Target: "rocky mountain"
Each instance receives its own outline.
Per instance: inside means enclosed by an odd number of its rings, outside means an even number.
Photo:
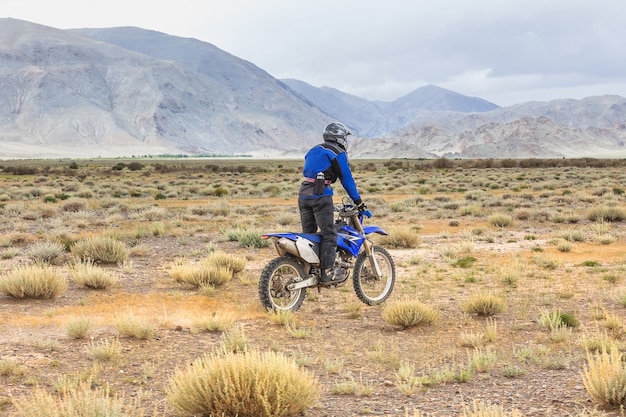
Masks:
[[[284,84],[253,65],[197,40],[172,37],[156,32],[125,28],[113,32],[117,37],[129,39],[129,46],[155,45],[154,56],[160,48],[170,49],[170,55],[155,57],[92,38],[77,31],[65,31],[13,19],[0,19],[0,157],[104,156],[185,153],[282,155],[292,152],[299,155],[319,140],[321,128],[329,117],[294,93]]]
[[[379,139],[373,144],[371,140],[359,139],[353,144],[352,157],[390,157],[400,155],[408,157],[422,157],[426,154],[432,157],[465,158],[517,158],[606,157],[621,158],[626,156],[626,98],[608,95],[597,97],[590,97],[580,100],[561,100],[527,103],[480,113],[459,113],[441,112],[431,114],[430,120],[422,119]]]
[[[327,87],[314,87],[297,80],[277,80],[265,71],[206,42],[133,27],[61,30],[14,19],[0,19],[0,158],[123,156],[169,154],[244,154],[262,157],[301,157],[310,146],[320,141],[323,125],[334,120],[342,121],[357,134],[350,149],[351,157],[385,158],[398,157],[438,158],[621,157],[626,155],[626,99],[616,96],[591,97],[581,100],[559,100],[548,102],[531,102],[504,108],[475,97],[469,97],[431,85],[420,88],[392,102],[374,102]]]

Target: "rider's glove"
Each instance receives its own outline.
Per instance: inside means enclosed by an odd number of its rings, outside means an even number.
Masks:
[[[357,204],[357,208],[360,213],[367,211],[367,207],[365,203],[361,201]]]

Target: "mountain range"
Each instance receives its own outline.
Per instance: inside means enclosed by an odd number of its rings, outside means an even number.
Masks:
[[[70,29],[62,30],[16,19],[4,18],[0,20],[0,159],[18,158],[103,157],[142,155],[246,155],[256,157],[301,157],[309,147],[321,141],[321,131],[326,124],[337,119],[356,133],[349,150],[351,158],[440,158],[496,158],[623,157],[626,153],[626,99],[618,96],[589,97],[581,100],[564,99],[547,102],[530,102],[503,108],[480,98],[466,96],[432,85],[424,86],[392,102],[371,101],[328,87],[315,87],[299,80],[274,78],[264,70],[209,43],[134,27]]]

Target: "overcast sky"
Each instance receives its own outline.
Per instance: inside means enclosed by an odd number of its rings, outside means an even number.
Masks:
[[[561,98],[581,98],[594,95],[615,94],[626,97],[626,26],[623,22],[626,11],[626,0],[283,0],[110,0],[94,2],[82,0],[0,0],[0,17],[12,17],[61,29],[91,27],[135,26],[208,42],[236,56],[248,60],[278,78],[296,78],[318,87],[327,86],[369,99],[391,101],[427,84],[433,84],[470,96],[480,97],[502,106],[533,100],[544,101]]]

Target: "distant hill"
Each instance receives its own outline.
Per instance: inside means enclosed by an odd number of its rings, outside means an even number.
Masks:
[[[384,158],[401,157],[439,158],[616,157],[626,156],[626,100],[617,96],[590,97],[582,100],[557,100],[549,102],[531,102],[503,108],[477,97],[469,97],[432,85],[424,86],[392,102],[374,102],[327,87],[315,87],[298,80],[277,80],[265,71],[206,42],[133,27],[62,30],[4,17],[0,22],[0,158],[37,158],[188,154],[248,155],[259,157],[302,157],[309,147],[321,141],[321,131],[328,122],[340,120],[356,133],[350,151],[352,157]]]
[[[203,42],[167,36],[156,32],[125,28],[112,31],[113,36],[133,39],[137,50],[143,44],[172,49],[183,59],[193,57],[188,67],[169,59],[160,59],[106,42],[98,41],[76,31],[65,31],[12,19],[0,19],[0,148],[0,155],[7,157],[40,156],[104,156],[172,153],[267,154],[301,153],[319,140],[321,128],[330,118],[294,94],[283,84],[255,66]],[[29,147],[26,156],[21,147]],[[198,67],[192,68],[193,59]]]

